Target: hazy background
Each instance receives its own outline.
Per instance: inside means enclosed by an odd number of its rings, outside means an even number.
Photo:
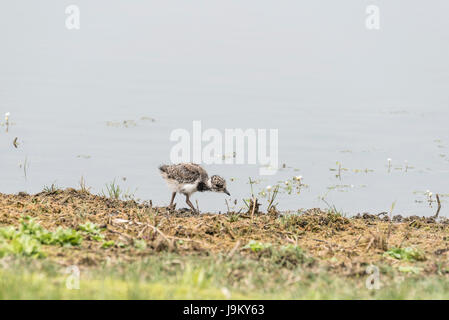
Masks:
[[[301,174],[309,187],[299,196],[282,196],[279,209],[327,207],[318,197],[325,195],[327,202],[350,214],[367,211],[375,213],[389,209],[392,202],[397,201],[395,213],[431,215],[436,211],[426,203],[425,190],[443,194],[442,214],[448,214],[449,142],[449,2],[445,0],[419,1],[318,0],[302,1],[229,0],[211,1],[106,1],[17,0],[0,3],[0,123],[5,112],[10,112],[12,125],[8,133],[0,126],[0,193],[37,192],[54,183],[62,187],[76,187],[82,175],[95,193],[100,193],[106,183],[114,180],[140,198],[162,206],[168,203],[170,194],[156,170],[159,164],[169,162],[170,132],[177,128],[192,129],[192,120],[202,120],[203,128],[279,128],[279,162],[287,164],[287,168],[261,182],[255,189]],[[209,171],[236,180],[227,184],[233,198],[240,199],[249,195],[248,177],[257,178],[259,166],[217,165],[207,167]],[[225,211],[224,194],[195,194],[202,210]],[[67,30],[65,8],[71,4],[77,4],[81,11],[81,30]],[[380,7],[380,31],[366,30],[366,7],[372,4]],[[337,160],[347,169],[340,181],[330,169],[336,167]],[[114,126],[125,120],[135,120],[135,126]],[[387,157],[392,159],[393,168],[387,173]],[[15,136],[20,141],[19,149],[11,146]],[[358,173],[353,169],[370,169],[374,172]],[[405,160],[414,169],[403,170]],[[26,178],[22,167],[27,162]],[[155,118],[154,123],[141,117]]]

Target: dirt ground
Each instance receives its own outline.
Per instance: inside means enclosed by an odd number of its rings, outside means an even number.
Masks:
[[[89,221],[101,227],[106,241],[114,241],[111,247],[103,249],[101,242],[85,237],[81,245],[72,247],[46,246],[47,257],[63,265],[77,264],[87,268],[108,261],[132,261],[164,251],[182,254],[210,255],[214,254],[233,255],[237,253],[255,256],[259,255],[245,247],[251,240],[276,246],[297,245],[315,260],[314,264],[336,273],[350,276],[365,273],[366,266],[372,263],[396,267],[412,263],[386,255],[386,251],[392,248],[415,248],[422,253],[417,262],[423,274],[448,273],[449,237],[449,222],[445,219],[440,219],[394,216],[391,222],[386,212],[376,215],[364,214],[349,218],[319,209],[311,209],[301,214],[285,215],[276,212],[268,214],[235,213],[217,214],[204,213],[197,215],[180,211],[171,212],[165,208],[128,201],[115,200],[72,189],[54,191],[32,195],[25,194],[11,195],[0,194],[0,227],[20,224],[21,217],[30,216],[48,230],[54,230],[58,227],[78,229],[79,225]],[[144,249],[133,246],[137,238],[147,243]]]

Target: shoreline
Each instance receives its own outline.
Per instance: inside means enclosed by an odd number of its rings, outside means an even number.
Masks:
[[[78,266],[82,272],[94,273],[104,266],[117,266],[123,263],[133,264],[155,259],[171,264],[178,260],[199,261],[210,259],[214,261],[231,261],[262,266],[270,265],[277,275],[285,273],[290,277],[304,273],[358,282],[358,286],[364,287],[369,265],[379,268],[382,277],[391,281],[404,276],[423,280],[427,277],[437,277],[445,281],[449,272],[449,224],[447,218],[438,219],[413,217],[397,218],[390,222],[386,214],[376,215],[362,214],[349,218],[334,212],[317,209],[310,209],[301,214],[256,213],[194,214],[176,211],[171,213],[164,207],[155,207],[130,201],[115,200],[74,189],[66,189],[32,195],[21,193],[17,195],[0,194],[0,259],[28,259],[53,263],[61,267]],[[32,252],[7,252],[8,245],[24,236],[36,245]],[[238,272],[239,268],[231,266],[227,273]]]

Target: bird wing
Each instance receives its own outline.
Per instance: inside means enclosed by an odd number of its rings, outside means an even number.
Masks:
[[[195,170],[199,173],[201,181],[206,182],[208,179],[208,174],[206,170],[199,165],[194,163],[187,163],[186,165],[191,168],[193,168],[190,170]],[[193,169],[194,168],[196,169]]]
[[[199,180],[204,181],[208,180],[208,175],[206,171],[200,166],[196,164],[190,163],[184,163],[182,164],[178,164],[174,165],[164,166],[164,171],[169,179],[173,179],[181,183],[193,183]]]

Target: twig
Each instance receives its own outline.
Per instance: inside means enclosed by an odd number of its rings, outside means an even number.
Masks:
[[[251,177],[249,177],[249,182],[251,190],[251,194],[254,199],[253,183],[255,182],[251,180]]]
[[[436,194],[436,197],[438,205],[437,211],[435,215],[435,218],[437,218],[439,214],[441,208],[441,204],[439,196],[439,194]]]
[[[267,212],[269,212],[273,205],[273,203],[277,196],[279,190],[279,186],[276,186],[274,190],[273,189],[273,193],[269,202],[268,209],[267,207]],[[274,206],[275,207],[277,204]]]
[[[375,240],[375,239],[376,238],[372,237],[369,242],[365,249],[365,251],[368,251]]]
[[[150,227],[151,228],[155,231],[159,233],[166,241],[170,243],[170,242],[167,236],[163,233],[156,227],[149,224],[146,224],[146,227]]]
[[[257,206],[257,198],[254,198],[253,196],[253,202],[252,200],[253,206],[251,214],[251,219],[253,219],[254,214],[256,206]]]
[[[142,229],[139,233],[137,237],[138,238],[140,238],[143,233],[148,227],[148,225],[145,225],[143,229],[142,227]]]
[[[391,232],[392,224],[392,214],[396,204],[396,201],[392,203],[391,209],[389,215],[389,221],[390,219],[389,223],[387,235],[386,240],[387,248],[388,246],[388,244]]]
[[[354,246],[352,247],[353,249],[356,248],[359,242],[362,237],[362,233],[356,240]]]
[[[173,236],[168,236],[163,233],[156,227],[150,224],[145,224],[145,227],[149,227],[160,234],[168,243],[170,243],[169,239],[186,241],[199,242],[197,243],[206,244],[203,242],[198,240],[186,238],[181,238]]]
[[[409,228],[407,228],[407,232],[406,233],[401,241],[400,246],[399,244],[399,248],[401,248],[405,240],[407,240],[410,234],[410,232]]]
[[[237,242],[229,253],[228,256],[229,258],[233,256],[239,247],[241,242],[239,239]]]

